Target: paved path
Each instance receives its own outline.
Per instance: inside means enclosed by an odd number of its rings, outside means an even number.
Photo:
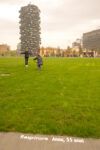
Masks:
[[[58,136],[36,135],[29,134],[17,133],[0,133],[0,150],[100,150],[100,139],[85,139],[72,137],[62,136]]]

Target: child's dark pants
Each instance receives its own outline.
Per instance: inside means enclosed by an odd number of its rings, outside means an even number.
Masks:
[[[25,57],[25,65],[28,65],[28,57]]]
[[[37,64],[39,70],[41,70],[41,65],[39,64]]]

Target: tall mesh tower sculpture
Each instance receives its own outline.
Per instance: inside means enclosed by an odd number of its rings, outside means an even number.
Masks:
[[[30,52],[34,55],[36,55],[38,52],[39,47],[41,43],[40,32],[40,11],[38,7],[32,4],[30,4],[28,5],[20,8],[22,9],[19,11],[20,15],[19,17],[20,19],[20,32],[21,38],[20,36],[21,44],[21,51],[24,52],[27,47],[29,51]]]

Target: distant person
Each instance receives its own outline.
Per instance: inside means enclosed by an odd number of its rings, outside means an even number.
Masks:
[[[24,53],[23,51],[21,54],[25,54],[25,66],[28,67],[28,61],[30,52],[29,51],[27,47]]]
[[[39,54],[32,60],[37,60],[37,66],[40,71],[41,69],[41,65],[43,65],[43,61],[41,56]]]

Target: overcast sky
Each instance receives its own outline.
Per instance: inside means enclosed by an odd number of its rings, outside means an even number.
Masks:
[[[0,44],[5,43],[9,44],[11,47],[11,49],[16,49],[17,43],[19,43],[20,42],[19,37],[20,37],[19,32],[19,13],[20,7],[29,4],[29,2],[38,6],[41,11],[41,34],[42,42],[41,46],[51,46],[56,47],[60,46],[61,48],[65,48],[78,38],[81,38],[83,33],[86,32],[90,31],[94,29],[100,28],[100,0],[23,0],[25,1],[19,0],[0,0]]]

